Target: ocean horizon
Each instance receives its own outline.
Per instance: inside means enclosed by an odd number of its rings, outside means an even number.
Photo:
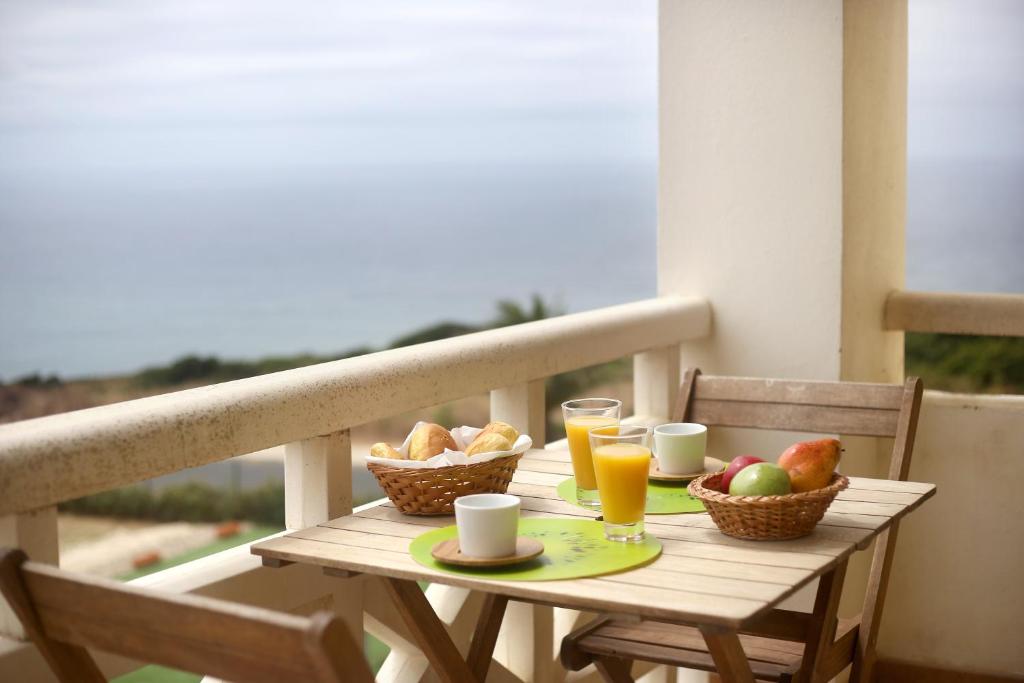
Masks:
[[[362,346],[381,347],[402,334],[441,321],[483,323],[494,317],[499,299],[527,304],[533,295],[569,313],[656,296],[656,164],[653,160],[557,164],[476,164],[317,166],[274,168],[151,168],[97,167],[87,173],[5,169],[0,180],[0,381],[36,373],[72,378],[129,373],[192,353],[243,359],[308,352],[327,355]],[[1024,199],[1019,192],[1024,160],[910,159],[907,240],[907,288],[924,290],[1024,292]]]

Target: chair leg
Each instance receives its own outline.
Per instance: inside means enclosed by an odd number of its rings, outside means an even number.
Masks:
[[[609,683],[635,683],[631,673],[631,661],[624,659],[608,656],[597,656],[594,661],[595,666],[603,679]]]
[[[828,655],[832,648],[836,633],[837,614],[847,567],[847,560],[843,560],[834,569],[820,577],[814,608],[809,625],[808,637],[800,667],[800,680],[815,683],[825,680],[823,668]]]

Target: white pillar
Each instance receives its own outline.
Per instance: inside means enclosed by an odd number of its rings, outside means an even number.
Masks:
[[[677,396],[681,379],[680,372],[680,345],[672,345],[634,355],[633,367],[634,414],[638,416],[653,417],[667,419],[671,417]]]
[[[300,529],[351,513],[352,509],[352,470],[350,433],[346,430],[327,435],[287,444],[285,451],[285,487],[286,527],[293,530]]]
[[[660,134],[658,292],[707,296],[714,311],[711,337],[682,344],[683,365],[698,365],[707,373],[771,377],[898,382],[902,380],[902,336],[883,330],[884,301],[889,291],[902,285],[904,252],[906,71],[906,0],[790,0],[768,3],[739,0],[662,0],[660,7]],[[726,459],[747,452],[771,459],[799,436],[720,430],[711,435],[711,452]],[[879,456],[891,443],[845,438],[844,472],[880,475]],[[863,593],[863,552],[847,574],[847,595]],[[849,598],[842,612],[852,612]]]
[[[519,431],[530,435],[533,440],[534,448],[543,448],[545,443],[546,422],[545,407],[545,380],[536,380],[529,382],[494,390],[490,394],[490,415],[492,420],[498,420],[509,423]]]

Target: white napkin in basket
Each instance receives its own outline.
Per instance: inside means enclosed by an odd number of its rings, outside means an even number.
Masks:
[[[460,450],[455,451],[447,449],[442,453],[423,461],[407,459],[396,459],[367,456],[365,461],[400,468],[432,468],[479,463],[524,452],[533,446],[531,436],[523,434],[519,435],[510,451],[500,451],[471,456],[467,456],[464,451],[480,432],[482,428],[462,426],[449,430]],[[424,422],[418,422],[409,433],[401,446],[397,450],[404,456],[408,456],[412,435]]]

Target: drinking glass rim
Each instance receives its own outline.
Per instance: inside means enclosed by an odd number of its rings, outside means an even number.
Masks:
[[[598,397],[592,397],[588,398],[573,399],[565,401],[560,405],[564,410],[589,411],[604,411],[616,408],[621,409],[622,401],[617,399]],[[599,406],[585,406],[569,405],[587,402],[602,402],[607,402],[607,405]]]
[[[588,430],[588,436],[610,441],[622,439],[635,439],[640,436],[645,436],[650,437],[652,433],[652,428],[644,425],[623,425],[606,425],[598,426]],[[600,433],[600,430],[609,430],[615,428],[616,434],[606,434]]]

